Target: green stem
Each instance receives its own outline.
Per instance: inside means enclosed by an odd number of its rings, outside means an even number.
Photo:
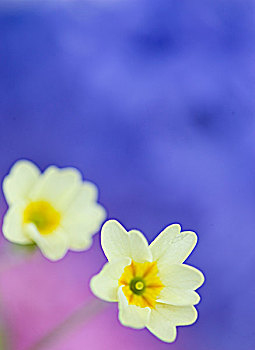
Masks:
[[[1,301],[0,303],[0,313],[1,317],[0,322],[0,350],[9,350],[11,347],[11,345],[9,341],[10,337],[10,333],[8,328],[7,327],[6,323],[4,321],[4,312],[3,307]]]
[[[98,299],[93,298],[78,309],[77,309],[72,313],[63,321],[29,348],[28,350],[41,350],[45,349],[46,350],[50,348],[48,347],[60,339],[62,340],[64,335],[66,337],[71,331],[81,324],[85,324],[94,317],[106,308],[107,303],[104,302]]]
[[[20,246],[15,244],[11,244],[14,246],[7,244],[1,252],[0,267],[0,274],[2,274],[8,271],[8,270],[29,262],[36,256],[36,251],[35,246],[30,245],[26,246]]]

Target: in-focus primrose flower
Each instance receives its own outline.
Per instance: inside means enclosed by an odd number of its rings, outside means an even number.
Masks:
[[[101,244],[108,261],[99,274],[93,277],[91,281],[91,289],[97,297],[110,302],[118,302],[119,308],[119,319],[122,324],[129,327],[140,329],[145,327],[164,342],[173,342],[176,337],[176,326],[189,325],[195,322],[197,318],[197,312],[194,306],[201,299],[195,290],[203,284],[204,280],[203,274],[199,270],[183,263],[196,245],[197,237],[195,233],[190,231],[181,232],[181,225],[175,224],[166,227],[150,245],[142,233],[136,230],[126,231],[124,227],[114,220],[109,220],[103,225],[101,236]]]
[[[83,182],[80,172],[74,168],[58,168],[54,166],[50,166],[42,173],[32,162],[25,160],[20,160],[15,163],[11,169],[9,174],[4,178],[3,185],[3,191],[7,201],[9,208],[4,218],[3,227],[3,233],[6,238],[14,243],[25,244],[36,243],[44,255],[51,260],[57,260],[63,257],[66,253],[68,249],[78,251],[88,249],[92,242],[92,235],[98,231],[106,217],[106,213],[103,207],[97,203],[98,189],[93,183],[87,181]]]

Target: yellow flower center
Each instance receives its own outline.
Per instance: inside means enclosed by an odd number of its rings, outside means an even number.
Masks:
[[[24,211],[23,216],[23,223],[33,223],[41,234],[50,234],[59,226],[61,217],[59,212],[55,210],[53,206],[49,203],[45,201],[35,201],[37,202],[32,202],[28,204]]]
[[[119,280],[119,286],[123,286],[123,292],[127,299],[129,304],[138,306],[143,308],[146,307],[154,308],[155,306],[156,300],[161,291],[164,286],[161,281],[158,275],[158,270],[156,262],[151,262],[139,263],[132,261],[130,265],[126,266],[122,275]]]

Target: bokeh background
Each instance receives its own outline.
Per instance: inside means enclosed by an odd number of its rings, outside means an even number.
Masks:
[[[70,332],[63,331],[60,337],[46,347],[47,350],[113,349],[230,350],[255,350],[255,252],[255,27],[254,23],[255,3],[251,0],[167,0],[13,1],[0,1],[0,174],[1,180],[18,158],[32,159],[43,171],[50,164],[78,167],[86,178],[96,183],[100,189],[100,201],[107,209],[109,218],[118,218],[128,229],[139,228],[150,241],[167,225],[174,222],[181,223],[183,229],[197,231],[200,243],[187,262],[203,270],[207,281],[200,290],[202,301],[198,306],[199,320],[195,325],[179,328],[177,341],[171,345],[160,342],[146,330],[137,331],[121,326],[117,319],[117,306],[112,304],[86,322],[82,322]],[[91,276],[99,271],[105,260],[96,234],[93,246],[88,252],[68,253],[64,259],[56,263],[49,262],[37,251],[31,254],[16,247],[0,237],[0,277],[1,331],[6,342],[2,349],[26,350],[92,297],[87,284]],[[1,218],[8,207],[1,195]]]

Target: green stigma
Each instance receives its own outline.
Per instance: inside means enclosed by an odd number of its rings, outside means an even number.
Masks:
[[[143,293],[145,289],[145,284],[142,278],[138,277],[136,277],[132,279],[129,286],[130,286],[131,291],[135,294],[139,295],[143,294]]]

